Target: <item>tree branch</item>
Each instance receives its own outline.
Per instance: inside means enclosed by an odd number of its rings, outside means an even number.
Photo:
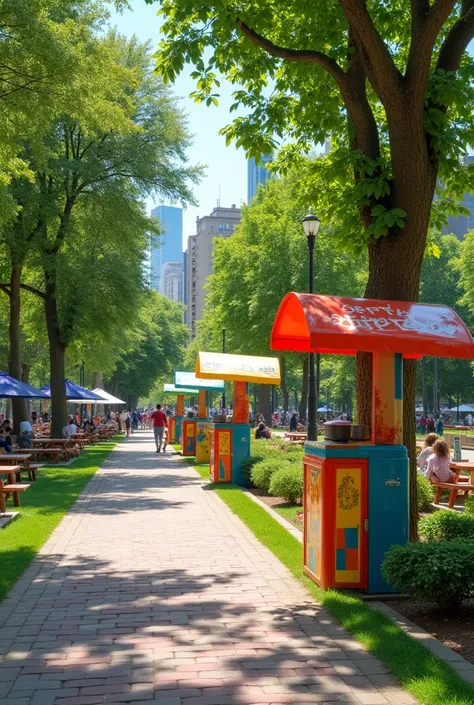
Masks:
[[[432,52],[438,36],[455,5],[455,0],[436,0],[424,17],[415,12],[412,16],[412,34],[406,73],[408,85],[414,90],[417,97],[424,95],[431,67]]]
[[[402,85],[402,76],[397,68],[387,47],[376,27],[367,9],[366,0],[338,0],[352,31],[363,51],[367,75],[379,98],[385,106]]]
[[[20,286],[21,288],[34,294],[45,300],[47,295],[43,292],[29,285],[21,283]]]
[[[238,18],[237,24],[242,33],[256,45],[262,48],[269,54],[274,57],[284,59],[295,62],[308,62],[315,63],[323,68],[334,78],[341,89],[346,85],[346,77],[343,69],[339,66],[335,60],[323,53],[311,50],[297,50],[283,47],[276,45],[256,32]]]
[[[10,299],[11,297],[11,291],[9,287],[7,285],[3,284],[0,283],[0,291],[4,292]]]
[[[442,69],[445,71],[456,71],[459,67],[463,54],[474,35],[474,0],[464,0],[462,4],[460,17],[450,30],[442,45],[438,56],[437,69]]]

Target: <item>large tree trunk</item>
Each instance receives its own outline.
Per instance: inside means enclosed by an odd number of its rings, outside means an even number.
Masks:
[[[50,353],[50,375],[52,416],[51,437],[62,438],[62,429],[66,425],[68,416],[67,411],[67,405],[65,389],[65,360],[66,348],[61,339],[58,315],[55,282],[48,282],[46,286],[46,295],[44,301]]]
[[[369,276],[365,293],[367,298],[409,301],[418,301],[421,271],[436,181],[436,170],[429,159],[421,114],[417,116],[408,110],[403,116],[390,116],[389,127],[394,127],[391,131],[391,154],[394,179],[389,207],[401,207],[407,214],[405,227],[389,233],[369,245]],[[407,447],[410,461],[410,539],[417,539],[417,514],[415,412],[415,391],[416,369],[414,361],[404,360],[404,443]],[[366,356],[358,356],[358,373],[359,387],[363,383],[363,392],[358,398],[358,417],[363,424],[370,419],[369,411],[370,407],[367,383],[370,363]]]
[[[272,417],[270,399],[270,390],[269,385],[264,384],[260,384],[258,387],[258,406],[259,414],[262,414],[267,424],[271,427],[271,421]]]
[[[308,390],[308,382],[309,360],[307,356],[303,358],[302,367],[301,395],[299,406],[299,416],[300,420],[305,419],[307,416]]]
[[[10,281],[10,307],[9,330],[9,374],[18,380],[22,380],[21,343],[20,315],[21,309],[21,294],[20,285],[22,270],[22,265],[13,265],[11,270]],[[26,399],[16,398],[12,398],[12,404],[13,426],[13,433],[19,435],[20,422],[28,419],[28,409]]]
[[[282,354],[279,359],[280,361],[281,385],[281,389],[283,397],[283,409],[285,413],[288,411],[289,405],[289,392],[286,383],[286,362],[285,358]]]
[[[424,357],[421,360],[421,366],[420,364],[421,374],[422,394],[423,408],[423,412],[425,416],[428,414],[428,397],[426,381],[426,361]]]

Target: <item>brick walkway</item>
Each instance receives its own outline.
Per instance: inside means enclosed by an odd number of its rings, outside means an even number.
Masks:
[[[154,454],[150,432],[139,432],[114,452],[0,608],[0,705],[93,705],[117,703],[183,705],[358,703],[364,705],[407,705],[415,702],[395,686],[380,663],[368,654],[308,598],[306,592],[213,493],[206,490],[197,474],[174,457]]]

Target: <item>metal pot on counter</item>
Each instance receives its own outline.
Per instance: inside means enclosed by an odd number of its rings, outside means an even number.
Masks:
[[[364,441],[370,439],[370,429],[368,425],[362,424],[351,424],[351,439],[358,441]]]
[[[370,430],[368,426],[363,424],[352,424],[351,422],[342,420],[335,420],[327,422],[323,423],[324,434],[326,439],[336,442],[348,442],[349,440],[360,441],[368,440],[370,436]]]
[[[336,442],[346,442],[350,440],[351,436],[351,422],[340,420],[335,420],[323,423],[324,434],[326,439]]]

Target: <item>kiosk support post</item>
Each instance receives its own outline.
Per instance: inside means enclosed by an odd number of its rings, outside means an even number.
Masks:
[[[372,439],[375,444],[386,445],[401,445],[403,434],[403,358],[401,353],[373,353],[372,420]]]
[[[184,416],[184,396],[182,395],[177,395],[177,410],[176,415],[179,416]]]
[[[234,381],[233,408],[233,423],[238,424],[249,424],[249,407],[248,384],[242,381]]]
[[[206,391],[204,390],[199,390],[198,405],[198,414],[200,419],[204,419],[208,416],[206,404]]]

